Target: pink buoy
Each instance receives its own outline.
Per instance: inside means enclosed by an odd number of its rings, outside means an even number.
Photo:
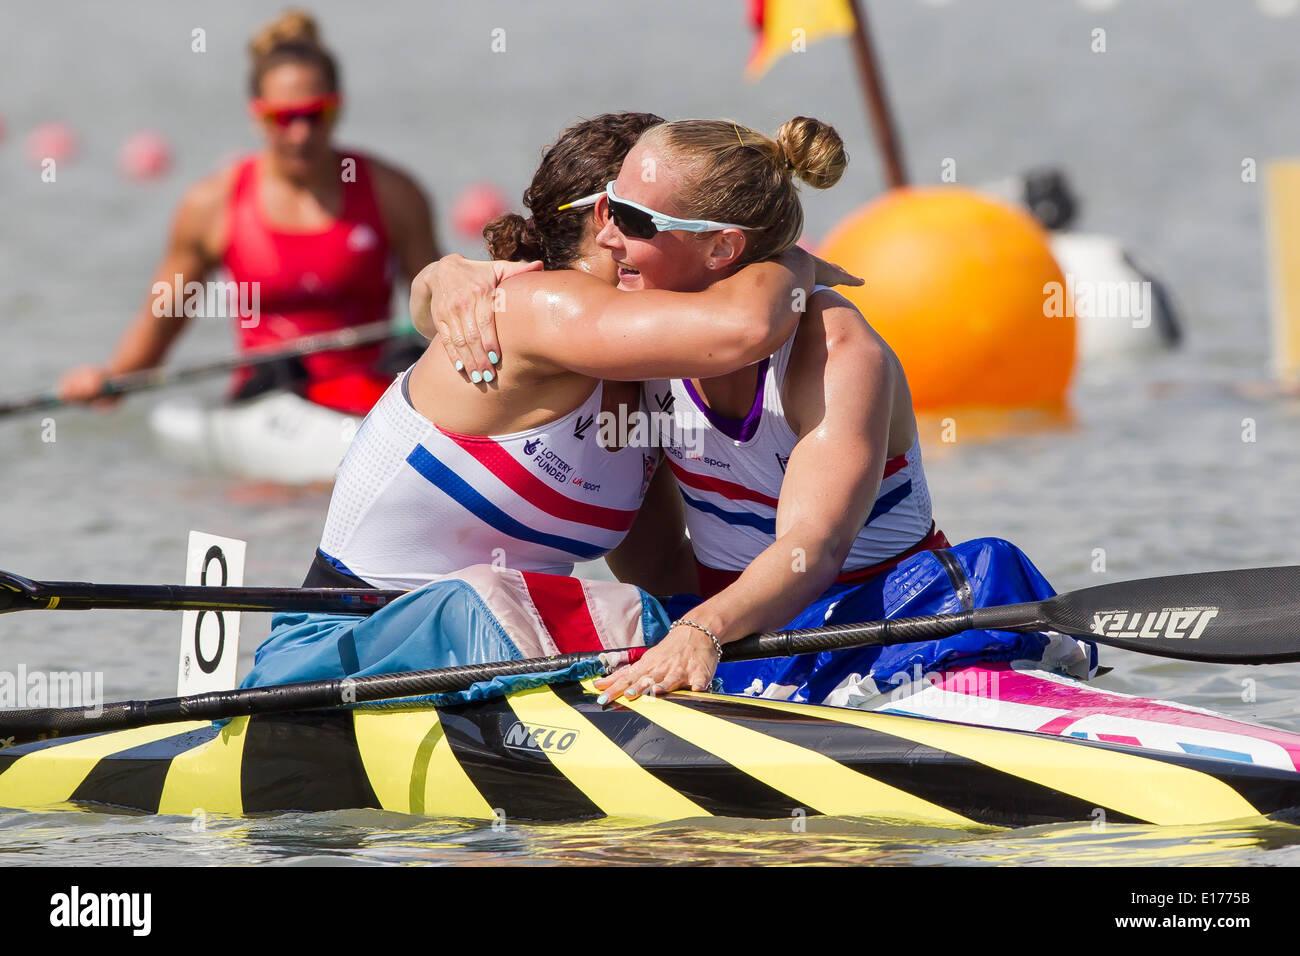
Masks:
[[[167,141],[158,133],[151,131],[143,131],[131,135],[122,145],[118,153],[118,166],[123,175],[136,180],[146,180],[156,178],[166,173],[170,169],[172,158],[171,149]]]
[[[39,166],[48,158],[60,163],[75,158],[78,150],[78,141],[76,133],[69,125],[59,122],[49,122],[36,127],[28,136],[26,142],[26,155],[29,162]]]
[[[455,201],[450,210],[453,224],[458,231],[466,237],[479,238],[485,225],[508,209],[505,198],[497,188],[488,183],[480,183],[469,186]]]

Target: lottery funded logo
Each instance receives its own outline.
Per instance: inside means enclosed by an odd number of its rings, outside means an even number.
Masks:
[[[531,462],[538,470],[558,484],[583,484],[581,477],[576,481],[573,467],[559,455],[547,447],[541,437],[525,442],[523,452],[531,458]]]

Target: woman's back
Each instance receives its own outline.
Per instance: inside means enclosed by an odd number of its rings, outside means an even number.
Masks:
[[[337,574],[377,587],[417,588],[437,576],[475,564],[491,564],[529,571],[569,574],[575,561],[597,559],[619,543],[632,523],[659,458],[656,450],[642,448],[606,449],[599,445],[599,416],[622,386],[606,389],[596,381],[580,404],[542,424],[490,435],[467,434],[448,427],[418,411],[408,387],[413,370],[399,376],[362,424],[338,473],[320,548],[308,584],[349,584]]]

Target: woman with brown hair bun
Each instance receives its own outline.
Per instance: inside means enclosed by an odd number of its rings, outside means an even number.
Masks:
[[[237,289],[241,304],[257,306],[233,317],[240,350],[271,347],[301,337],[386,320],[390,314],[394,263],[410,277],[438,253],[428,198],[408,175],[370,156],[334,146],[333,135],[342,100],[338,65],[319,38],[315,21],[305,13],[290,10],[262,29],[250,43],[249,110],[263,140],[260,152],[240,159],[189,187],[179,203],[165,253],[155,272],[155,286],[184,288],[224,270]],[[382,345],[308,355],[292,373],[272,376],[241,371],[231,384],[230,399],[267,401],[293,405],[277,416],[259,416],[245,404],[230,413],[255,432],[247,440],[272,452],[284,447],[273,432],[296,417],[317,415],[329,421],[366,413],[391,381],[392,371],[377,367]],[[108,376],[159,366],[194,313],[175,300],[161,306],[153,291],[105,365],[74,368],[62,378],[61,393],[69,401],[97,399]],[[346,436],[334,426],[334,467],[346,446]]]

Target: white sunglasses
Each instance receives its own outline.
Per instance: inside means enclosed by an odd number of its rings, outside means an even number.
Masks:
[[[614,191],[614,181],[610,181],[602,191],[560,206],[557,211],[594,205],[603,195],[608,198],[611,217],[620,230],[630,237],[645,240],[652,239],[658,232],[675,230],[701,233],[731,228],[744,230],[756,228],[738,224],[695,219],[682,219],[670,216],[634,202],[617,197]]]

